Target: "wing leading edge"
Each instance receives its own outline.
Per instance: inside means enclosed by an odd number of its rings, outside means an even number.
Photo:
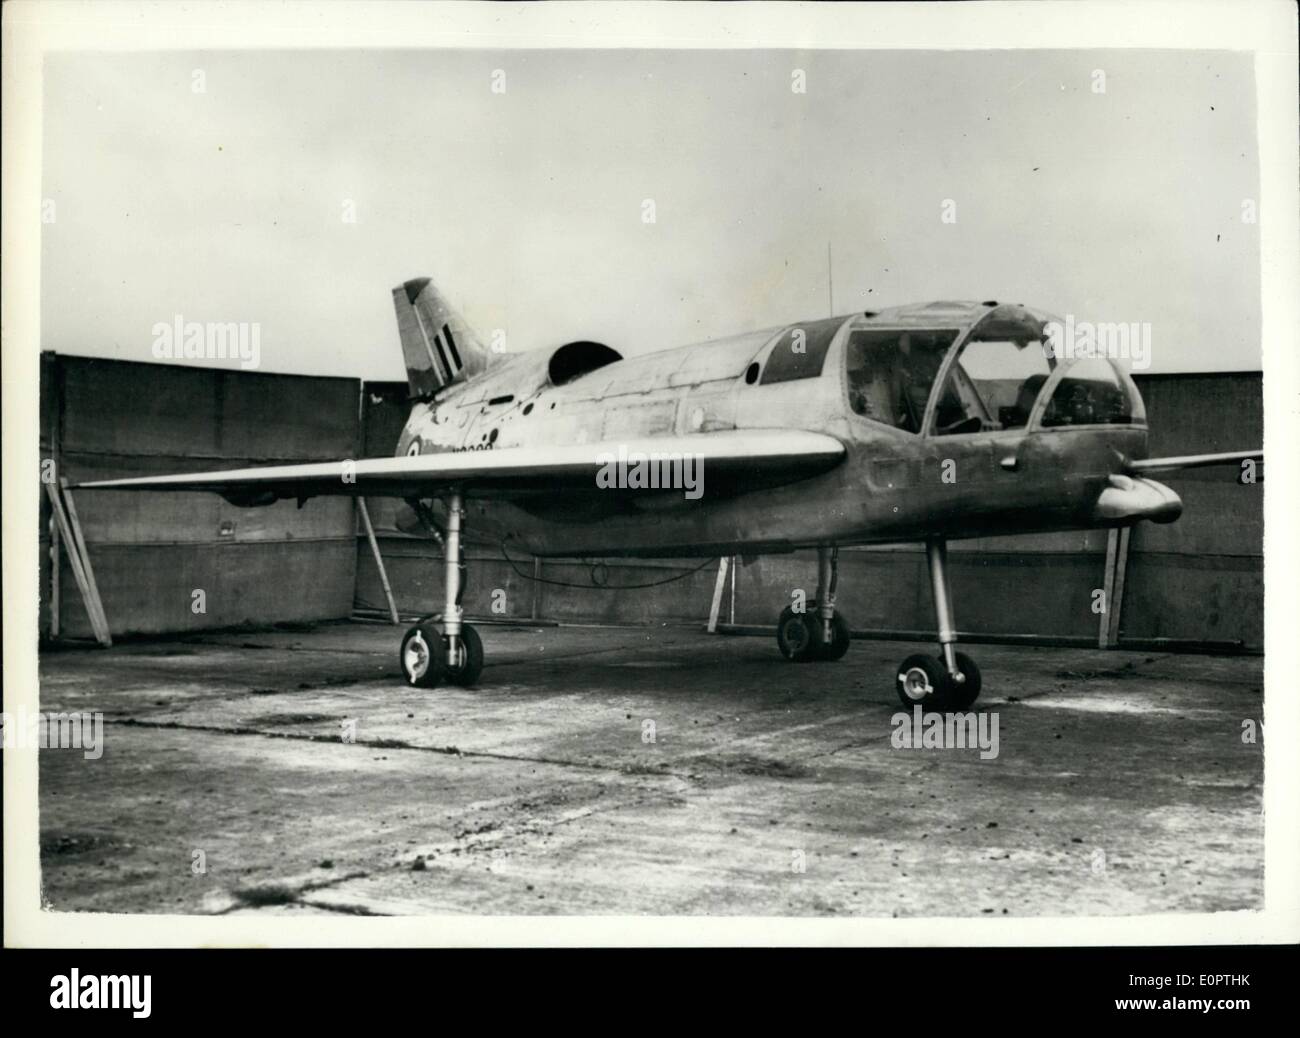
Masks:
[[[673,461],[689,458],[710,492],[773,486],[809,478],[835,467],[845,456],[845,446],[834,437],[812,432],[777,430],[747,430],[578,445],[471,450],[389,458],[350,460],[96,481],[77,484],[78,489],[215,492],[236,504],[261,505],[277,500],[321,496],[365,496],[429,497],[455,486],[469,496],[502,499],[577,490],[643,495],[651,487],[677,493],[682,489],[658,477],[673,470]],[[642,476],[655,475],[653,484],[630,474],[643,460]]]
[[[1236,464],[1246,461],[1263,462],[1263,450],[1255,450],[1214,454],[1193,455],[1130,461],[1126,466],[1130,473],[1172,472],[1184,469]]]

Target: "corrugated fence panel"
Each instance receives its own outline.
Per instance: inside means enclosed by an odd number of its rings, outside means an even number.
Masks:
[[[265,451],[269,459],[302,461],[356,457],[359,447],[359,379],[272,375],[247,378],[231,372],[222,381],[224,392],[219,444],[224,455],[255,458]],[[249,416],[257,416],[254,422],[247,421]]]
[[[111,492],[73,491],[112,633],[118,635],[345,617],[350,613],[356,570],[354,506],[349,499],[321,498],[248,509],[234,507],[215,494]],[[44,358],[42,404],[60,442],[61,472],[71,481],[356,457],[359,445],[358,380],[280,375],[173,365],[142,364],[46,354]],[[64,635],[83,638],[91,632],[66,556],[62,559],[60,609]],[[202,591],[205,611],[196,611],[194,591]]]
[[[219,372],[202,368],[56,356],[62,385],[60,440],[65,463],[70,465],[76,453],[89,452],[129,457],[154,455],[211,459],[220,456],[217,446]]]
[[[596,573],[596,580],[608,579],[609,588],[594,585],[591,565],[577,560],[546,560],[543,573],[545,579],[579,586],[533,582],[532,557],[503,559],[496,545],[472,545],[467,548],[468,580],[462,603],[469,615],[524,620],[532,616],[535,600],[538,617],[550,620],[645,624],[694,621],[706,616],[716,574],[716,560],[709,560],[701,570],[691,572],[701,561],[666,560],[660,561],[610,560],[605,573]],[[443,565],[440,553],[429,541],[389,535],[379,541],[398,610],[404,613],[435,614],[443,609]],[[368,546],[362,540],[357,565],[357,606],[374,610],[385,609],[382,587]],[[627,589],[628,584],[654,584],[645,588]]]
[[[369,382],[364,384],[362,398],[363,456],[368,458],[393,456],[401,433],[410,411],[408,383],[404,382]],[[366,499],[370,517],[376,531],[394,532],[395,512],[402,502],[389,498]]]
[[[342,538],[351,534],[353,503],[347,498],[311,498],[299,509],[294,501],[281,501],[269,506],[254,508],[235,507],[216,494],[176,492],[161,493],[81,490],[73,491],[86,536],[92,543],[166,544],[171,543],[214,543]],[[200,465],[186,457],[94,456],[65,452],[64,470],[72,481],[112,478],[127,474],[136,476],[250,466],[266,463],[262,458],[204,459]]]
[[[960,631],[983,634],[1031,634],[1060,637],[1095,637],[1099,618],[1091,612],[1091,590],[1101,585],[1104,563],[1104,539],[1102,553],[977,551],[952,547],[949,566],[956,623]],[[923,548],[855,549],[841,551],[836,605],[853,628],[890,631],[932,631],[936,627]],[[802,589],[810,601],[816,591],[816,555],[808,551],[789,556],[768,556],[737,568],[737,623],[773,625],[795,589]],[[707,614],[707,597],[702,607]]]
[[[1121,638],[1169,638],[1238,642],[1250,649],[1263,649],[1263,482],[1242,486],[1235,468],[1216,468],[1156,476],[1181,494],[1186,508],[1180,521],[1163,527],[1143,523],[1133,532],[1121,623]],[[1158,456],[1254,449],[1263,444],[1262,376],[1257,372],[1198,375],[1154,376],[1139,379],[1152,431],[1150,454]]]
[[[355,555],[348,540],[283,542],[257,544],[89,545],[106,614],[113,634],[144,634],[342,618],[350,615],[355,581]],[[68,565],[63,567],[65,634],[72,637],[90,637],[90,627]],[[203,591],[205,614],[194,613],[195,590]]]

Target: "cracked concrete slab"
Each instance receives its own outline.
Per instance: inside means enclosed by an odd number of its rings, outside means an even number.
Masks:
[[[1262,744],[1242,742],[1242,722],[1262,717],[1262,660],[1034,647],[974,647],[986,679],[980,707],[999,721],[999,755],[986,761],[974,750],[895,749],[893,674],[912,644],[857,640],[840,663],[787,665],[769,639],[716,637],[681,628],[481,627],[489,661],[479,688],[410,689],[398,674],[394,628],[341,622],[292,631],[228,632],[42,655],[42,709],[103,711],[105,754],[95,761],[69,750],[42,752],[40,795],[44,897],[58,909],[96,911],[249,914],[706,914],[916,916],[1127,914],[1257,909],[1263,889]]]

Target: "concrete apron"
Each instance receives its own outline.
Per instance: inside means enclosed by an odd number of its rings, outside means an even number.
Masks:
[[[979,749],[897,749],[890,719],[901,712],[893,687],[898,660],[925,645],[857,640],[840,663],[788,664],[770,638],[720,638],[683,628],[481,628],[488,661],[480,688],[416,690],[401,683],[395,628],[340,622],[298,632],[215,634],[42,656],[42,709],[104,712],[104,755],[89,761],[77,750],[42,751],[40,804],[44,895],[55,909],[179,913],[484,913],[930,916],[1130,914],[1259,908],[1263,898],[1262,743],[1242,743],[1242,721],[1262,717],[1262,659],[996,646],[972,649],[985,675],[979,709],[998,718],[998,756],[982,760]]]

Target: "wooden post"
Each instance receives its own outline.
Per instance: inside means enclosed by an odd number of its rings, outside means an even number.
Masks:
[[[73,497],[68,488],[66,478],[60,477],[60,486],[73,538],[73,545],[80,556],[90,594],[89,603],[98,617],[102,634],[101,644],[108,646],[112,644],[110,630],[95,577]]]
[[[392,624],[396,626],[400,626],[400,620],[383,560],[377,542],[364,497],[358,496],[356,500],[370,548],[376,564],[389,611]]]
[[[538,556],[534,556],[533,563],[533,577],[531,611],[531,619],[536,620],[540,619],[540,599],[542,587],[542,559]]]
[[[716,633],[723,594],[726,586],[726,581],[730,566],[730,556],[722,556],[719,560],[719,567],[715,583],[707,628],[708,633]]]
[[[1098,647],[1102,649],[1110,648],[1110,622],[1113,605],[1114,575],[1119,530],[1111,528],[1107,534],[1107,548],[1103,581],[1103,610],[1099,618]]]
[[[1115,567],[1115,576],[1113,584],[1113,599],[1109,604],[1110,625],[1108,635],[1108,641],[1111,646],[1118,646],[1120,638],[1120,626],[1131,531],[1128,526],[1119,531],[1119,536]]]
[[[98,642],[102,645],[112,646],[106,619],[97,607],[97,594],[88,578],[87,572],[83,565],[84,558],[71,526],[71,517],[64,509],[62,497],[59,489],[53,483],[44,483],[45,487],[64,542],[68,547],[69,560],[86,608],[91,627]]]
[[[52,640],[57,640],[60,635],[60,577],[61,559],[59,526],[51,503],[51,513],[49,521],[49,531],[51,576],[50,583],[50,635]]]
[[[49,371],[52,387],[53,406],[49,415],[49,438],[50,452],[49,459],[53,465],[53,474],[56,478],[62,471],[61,440],[61,428],[64,414],[65,392],[63,370],[59,355],[55,352],[51,357]],[[51,502],[50,535],[51,575],[51,639],[59,639],[61,631],[61,563],[62,547],[58,521]]]
[[[736,621],[736,575],[737,571],[736,562],[736,555],[730,556],[730,594],[729,617],[729,623],[734,625]]]

